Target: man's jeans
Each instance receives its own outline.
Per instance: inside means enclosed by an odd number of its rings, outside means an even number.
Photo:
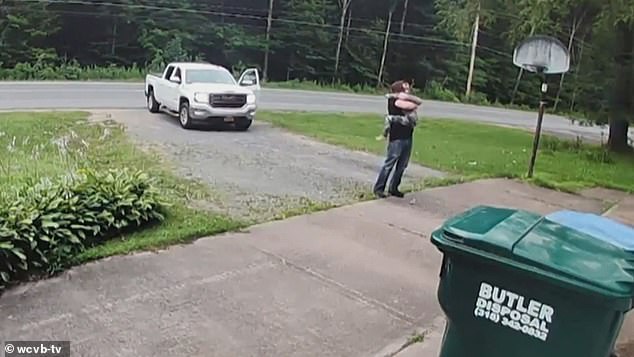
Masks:
[[[388,178],[394,166],[396,166],[390,185],[389,193],[397,192],[403,176],[404,172],[408,165],[412,148],[412,139],[402,139],[389,142],[387,150],[387,156],[379,174],[377,181],[374,187],[374,193],[383,193],[386,187]]]

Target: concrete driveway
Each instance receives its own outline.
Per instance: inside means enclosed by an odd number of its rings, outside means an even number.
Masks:
[[[476,204],[492,204],[522,208],[544,213],[566,208],[599,213],[607,206],[605,195],[596,194],[591,198],[554,192],[506,180],[487,180],[450,187],[431,189],[405,198],[367,202],[310,215],[253,227],[247,232],[202,239],[191,245],[175,247],[162,252],[117,257],[76,268],[56,278],[16,287],[0,298],[0,340],[71,340],[74,356],[358,356],[394,355],[414,331],[432,331],[438,337],[442,319],[436,300],[440,255],[429,241],[429,234],[448,217]],[[404,354],[416,347],[429,348],[430,341],[405,349]],[[433,352],[416,355],[433,356]]]

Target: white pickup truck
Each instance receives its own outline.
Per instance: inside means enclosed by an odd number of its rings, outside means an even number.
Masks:
[[[161,76],[148,74],[145,81],[145,93],[148,110],[153,113],[157,113],[162,110],[172,114],[178,114],[180,125],[186,129],[191,129],[195,121],[202,121],[212,124],[233,124],[237,130],[247,131],[255,117],[257,106],[257,97],[260,91],[259,74],[257,69],[253,68],[245,70],[237,81],[229,71],[223,67],[211,64],[201,63],[169,63]]]

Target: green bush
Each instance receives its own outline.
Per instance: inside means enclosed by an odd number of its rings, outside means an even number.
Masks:
[[[351,85],[339,82],[331,83],[324,83],[315,81],[305,80],[294,79],[280,82],[267,82],[266,86],[273,88],[307,90],[322,91],[332,91],[365,94],[381,94],[385,93],[386,88],[378,88],[365,84],[359,84]]]
[[[437,100],[451,102],[460,102],[460,98],[454,93],[449,89],[445,88],[442,84],[435,81],[430,81],[424,89],[424,94],[427,99]]]
[[[488,99],[485,93],[478,92],[472,91],[474,92],[471,92],[469,97],[463,96],[460,101],[464,103],[472,104],[477,105],[490,106],[491,104]]]
[[[83,170],[69,177],[63,177],[56,181],[44,180],[34,185],[26,185],[14,190],[5,190],[0,200],[2,207],[0,211],[0,289],[13,282],[27,279],[32,276],[53,274],[69,266],[76,255],[88,248],[126,231],[137,228],[152,222],[162,221],[164,217],[162,213],[165,205],[155,187],[153,179],[143,172],[132,172],[126,169],[119,169],[102,172]]]
[[[140,80],[144,78],[146,70],[135,65],[129,67],[119,67],[114,65],[106,66],[82,66],[77,61],[57,62],[45,59],[30,63],[18,63],[12,68],[0,68],[0,80]]]

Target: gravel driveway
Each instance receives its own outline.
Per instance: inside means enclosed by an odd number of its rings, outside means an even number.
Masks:
[[[246,132],[198,130],[185,130],[180,127],[177,119],[164,114],[151,114],[144,110],[113,110],[94,112],[94,119],[112,119],[125,125],[128,134],[145,145],[149,144],[158,149],[174,162],[183,176],[209,183],[220,195],[220,201],[213,206],[244,218],[265,219],[289,209],[296,209],[300,205],[315,203],[344,204],[356,201],[360,192],[368,192],[372,185],[383,157],[352,151],[321,143],[277,129],[267,123],[257,122]],[[415,165],[410,165],[403,184],[414,183],[427,176],[441,176],[441,173]]]

